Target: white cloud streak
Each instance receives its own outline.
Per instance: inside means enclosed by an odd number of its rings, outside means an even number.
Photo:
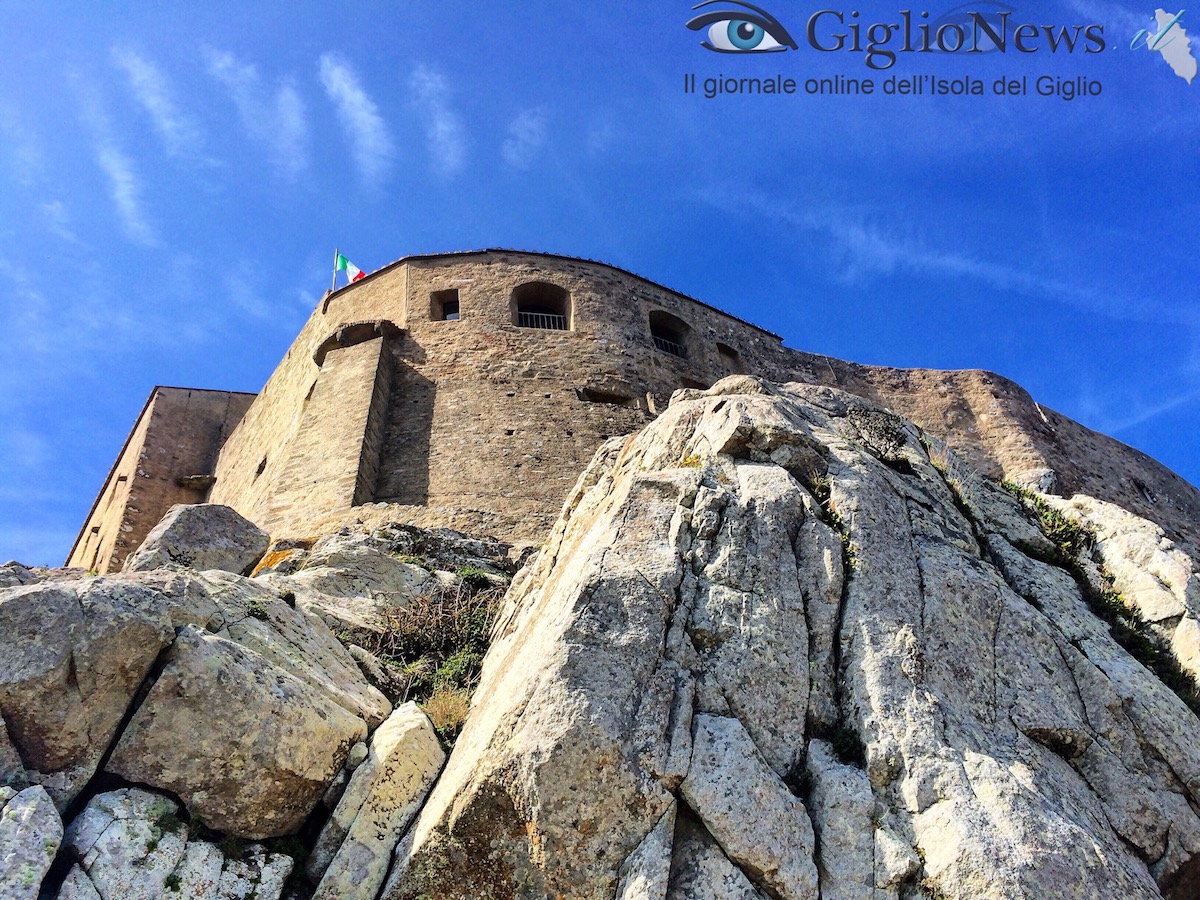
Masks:
[[[289,81],[282,84],[272,93],[262,79],[254,65],[242,63],[229,53],[205,48],[208,73],[228,90],[249,137],[267,149],[282,176],[293,181],[308,167],[309,126],[305,103],[295,87]]]
[[[456,174],[464,167],[466,159],[466,144],[465,129],[461,118],[450,102],[450,91],[445,79],[440,73],[419,65],[409,78],[409,88],[416,109],[425,120],[427,144],[434,172],[444,177]]]
[[[748,194],[731,199],[726,193],[713,191],[703,196],[707,202],[727,210],[767,218],[825,236],[832,241],[833,277],[849,283],[863,283],[877,276],[901,272],[926,277],[961,277],[978,281],[995,290],[1016,292],[1026,296],[1043,297],[1118,320],[1144,322],[1171,322],[1191,326],[1200,322],[1200,315],[1184,304],[1172,302],[1170,297],[1138,296],[1097,287],[1013,265],[985,260],[957,250],[937,247],[924,240],[870,224],[865,213],[837,207],[813,208],[792,208],[783,203]]]
[[[111,53],[115,64],[125,72],[134,98],[147,114],[167,153],[176,157],[194,156],[198,154],[201,142],[200,132],[196,124],[180,112],[172,98],[171,91],[166,78],[157,66],[132,50],[114,48]]]
[[[42,168],[42,156],[33,136],[23,125],[17,112],[6,104],[0,103],[0,135],[7,146],[7,160],[10,170],[20,184],[27,187],[33,185],[37,180]]]
[[[1123,39],[1127,44],[1138,31],[1144,28],[1152,29],[1155,25],[1154,8],[1160,4],[1152,2],[1132,9],[1126,5],[1106,0],[1067,0],[1067,4],[1073,11],[1087,19],[1089,23],[1098,23],[1106,26],[1106,38],[1111,42],[1115,42],[1119,45]]]
[[[509,125],[507,136],[501,147],[501,154],[506,164],[513,168],[522,169],[530,166],[546,142],[547,122],[545,112],[539,108],[522,111]]]
[[[157,238],[143,207],[142,188],[132,160],[117,142],[107,114],[99,97],[93,92],[85,88],[82,95],[83,107],[83,120],[93,133],[95,161],[108,181],[109,194],[127,237],[133,242],[148,246],[156,244]]]
[[[135,242],[148,245],[154,243],[153,231],[146,220],[142,207],[140,185],[134,172],[132,161],[115,144],[101,143],[96,149],[97,162],[109,181],[111,199],[123,224],[128,237]]]
[[[63,201],[56,199],[40,203],[40,208],[46,227],[52,234],[69,243],[78,243],[79,239],[70,226],[71,217],[68,208]]]
[[[378,185],[386,175],[393,157],[393,143],[377,106],[366,93],[350,66],[334,55],[327,53],[320,58],[320,79],[328,97],[335,106],[348,136],[359,175],[364,185],[369,187]]]
[[[1162,416],[1200,400],[1200,390],[1191,390],[1185,393],[1157,402],[1145,404],[1136,404],[1122,409],[1122,415],[1115,416],[1108,412],[1102,404],[1094,404],[1089,408],[1085,405],[1085,415],[1091,413],[1090,417],[1097,423],[1094,428],[1113,437],[1150,422]]]

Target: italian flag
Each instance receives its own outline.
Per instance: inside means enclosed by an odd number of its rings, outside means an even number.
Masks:
[[[364,278],[366,273],[349,261],[344,255],[337,253],[336,257],[335,272],[342,271],[346,271],[350,283],[356,282]]]

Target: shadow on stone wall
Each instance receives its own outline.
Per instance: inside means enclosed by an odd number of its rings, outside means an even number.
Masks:
[[[430,439],[437,388],[434,382],[413,369],[399,354],[418,364],[424,361],[424,351],[414,342],[406,338],[393,356],[392,387],[375,499],[379,501],[407,505],[427,505],[429,498],[429,479]]]

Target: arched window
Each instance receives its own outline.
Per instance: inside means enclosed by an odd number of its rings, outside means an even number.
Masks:
[[[687,344],[690,327],[681,320],[663,311],[652,311],[649,317],[651,335],[654,345],[659,351],[683,358],[688,358]]]
[[[735,349],[726,344],[718,342],[716,346],[719,359],[726,371],[737,374],[744,374],[744,368],[739,355]]]
[[[571,294],[560,286],[543,282],[530,282],[519,286],[513,291],[511,303],[514,323],[520,327],[553,330],[571,330],[572,324]]]

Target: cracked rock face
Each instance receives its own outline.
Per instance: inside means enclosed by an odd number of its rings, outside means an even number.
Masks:
[[[136,783],[172,790],[213,826],[241,837],[261,838],[289,833],[300,825],[319,800],[352,746],[392,710],[386,698],[368,684],[350,655],[315,615],[289,606],[278,593],[247,578],[219,571],[200,573],[161,571],[20,585],[0,591],[0,709],[6,737],[0,741],[0,762],[8,782],[41,784],[63,813],[101,767]]]
[[[732,378],[704,393],[682,392],[662,417],[636,436],[605,445],[581,477],[548,544],[510,589],[465,730],[416,822],[397,848],[384,898],[529,898],[1058,897],[1195,897],[1200,879],[1200,722],[1183,702],[1121,648],[1091,611],[1072,575],[1046,562],[1052,548],[1013,497],[967,472],[900,418],[833,389]]]
[[[260,844],[240,848],[237,857],[228,858],[216,844],[201,840],[189,840],[189,826],[180,819],[181,808],[169,798],[133,787],[95,796],[67,829],[65,846],[75,861],[58,894],[58,900],[70,900],[99,897],[103,900],[155,900],[169,896],[196,900],[239,900],[252,897],[262,900],[278,900],[294,863],[290,857],[266,851]]]

